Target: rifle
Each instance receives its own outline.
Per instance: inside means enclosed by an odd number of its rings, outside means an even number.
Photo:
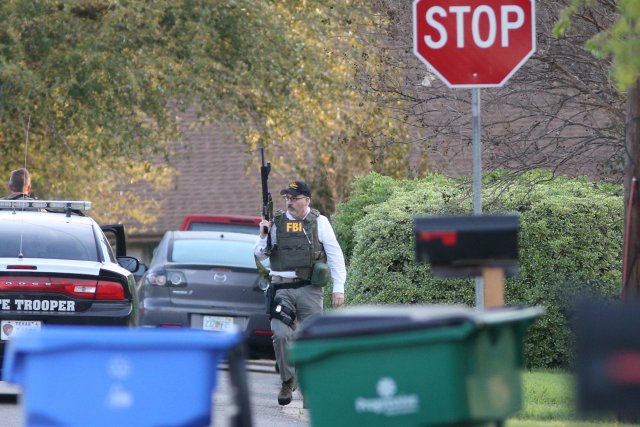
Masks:
[[[268,178],[271,168],[270,162],[265,165],[264,147],[260,148],[261,156],[261,167],[262,207],[262,214],[263,218],[272,221],[273,211],[273,202],[272,197],[268,189]],[[263,289],[265,293],[265,306],[266,312],[271,320],[272,309],[274,301],[275,292],[269,280],[269,272],[265,266],[260,261],[257,257],[254,256],[259,275],[260,275],[266,287]],[[268,229],[264,226],[263,230],[267,235],[267,240],[266,253],[270,252],[272,248],[271,235]]]
[[[261,156],[261,169],[260,167],[261,175],[262,199],[262,214],[263,218],[272,221],[273,211],[273,202],[272,197],[268,189],[268,177],[271,170],[271,164],[269,163],[265,164],[265,160],[264,147],[260,148]],[[263,228],[264,233],[267,233],[267,251],[270,251],[272,246],[271,239],[271,235],[266,227]]]

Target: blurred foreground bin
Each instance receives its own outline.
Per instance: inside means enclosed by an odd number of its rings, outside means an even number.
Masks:
[[[479,426],[494,422],[499,423],[522,408],[521,371],[523,364],[522,342],[528,325],[543,313],[541,308],[505,308],[480,311],[456,306],[362,306],[345,309],[316,318],[303,328],[290,349],[290,356],[296,365],[301,389],[314,427],[363,426],[425,426],[452,425]]]
[[[135,329],[112,327],[61,327],[46,327],[39,331],[29,331],[13,339],[6,348],[3,373],[3,380],[22,386],[22,401],[27,427],[62,426],[94,427],[99,426],[182,426],[209,426],[211,422],[212,394],[216,386],[218,364],[229,351],[242,343],[242,333],[212,333],[199,330]]]

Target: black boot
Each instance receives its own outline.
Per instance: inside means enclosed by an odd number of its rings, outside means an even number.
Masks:
[[[292,402],[292,397],[293,391],[295,391],[297,387],[297,382],[294,376],[289,380],[282,383],[281,389],[278,395],[278,403],[281,405],[287,405]]]

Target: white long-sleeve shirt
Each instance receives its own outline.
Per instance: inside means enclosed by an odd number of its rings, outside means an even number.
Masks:
[[[333,285],[333,293],[344,293],[344,286],[346,279],[346,267],[343,253],[336,238],[334,231],[327,217],[320,215],[317,220],[318,239],[322,244],[327,257],[327,263],[330,269]],[[254,250],[254,254],[261,260],[268,258],[264,253],[267,243],[267,236],[263,238],[258,237]],[[295,271],[272,271],[269,274],[285,277],[293,278],[297,277]],[[270,229],[272,245],[277,244],[277,232],[275,224]],[[285,214],[289,220],[297,220],[287,211]]]

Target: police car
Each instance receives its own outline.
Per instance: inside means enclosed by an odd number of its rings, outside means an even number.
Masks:
[[[15,336],[26,330],[43,328],[50,324],[91,325],[136,325],[138,314],[134,274],[140,265],[137,259],[125,256],[124,228],[120,225],[100,226],[84,212],[90,209],[92,203],[84,201],[19,200],[0,200],[0,359],[4,352],[4,345]],[[118,255],[114,253],[104,231],[115,238]]]

